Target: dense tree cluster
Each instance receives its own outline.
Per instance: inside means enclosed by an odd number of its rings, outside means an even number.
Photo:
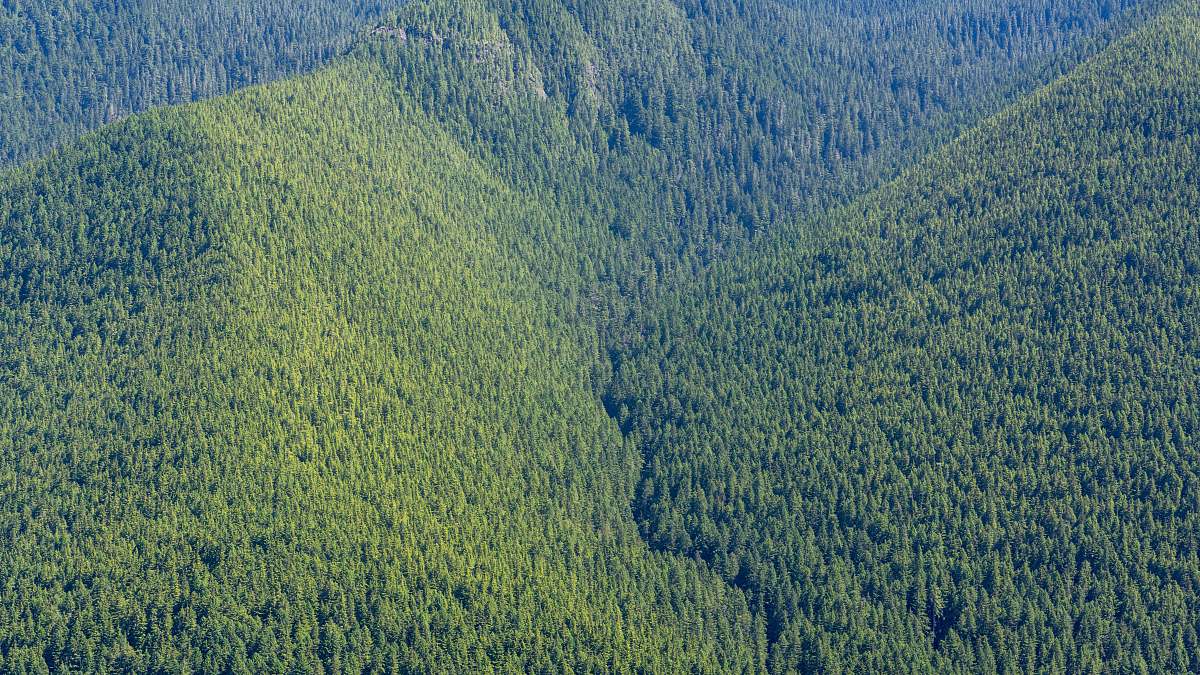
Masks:
[[[510,255],[492,227],[515,228],[561,217],[507,186],[398,95],[377,67],[357,62],[227,100],[134,118],[7,180],[0,201],[3,282],[0,446],[3,607],[0,611],[0,671],[405,672],[707,671],[762,662],[765,639],[740,594],[690,559],[648,552],[628,514],[638,458],[592,393],[586,333],[570,326],[559,295],[544,293],[528,268],[535,257]]]
[[[766,672],[871,670],[1184,670],[1197,667],[1195,483],[1197,218],[1197,23],[1191,3],[1109,48],[1158,9],[1154,2],[746,1],[423,0],[386,15],[319,72],[199,104],[135,115],[0,177],[0,590],[0,672]],[[21,45],[0,77],[56,82],[64,102],[98,63],[113,64],[128,109],[205,95],[326,60],[351,22],[383,11],[383,4],[220,5],[219,11],[69,4],[56,10],[9,1],[0,38]],[[48,89],[14,105],[10,125],[46,134],[1,145],[13,158],[104,120],[108,103],[69,111]],[[874,191],[879,182],[980,118],[1070,69],[1074,72]],[[96,52],[95,28],[48,29],[106,10],[128,18]]]
[[[1197,670],[1200,579],[1200,445],[1200,301],[1196,281],[1200,266],[1200,12],[1190,3],[1052,87],[979,128],[881,191],[715,267],[661,308],[645,350],[621,365],[612,395],[626,428],[648,451],[635,510],[647,537],[657,547],[706,559],[767,615],[772,671],[886,671],[903,662],[916,670],[987,672],[1187,672]]]
[[[289,0],[39,0],[5,0],[0,3],[0,166],[39,155],[82,132],[153,106],[209,98],[243,86],[293,74],[325,62],[343,49],[361,25],[401,5],[400,0],[317,0],[303,3]]]
[[[610,220],[613,231],[638,241],[629,249],[666,259],[711,259],[754,232],[857,195],[988,112],[998,110],[1016,95],[1046,82],[1152,12],[1158,2],[1095,0],[1084,2],[956,2],[796,3],[765,0],[738,2],[595,0],[530,0],[518,3],[433,0],[414,4],[379,27],[365,49],[392,61],[405,87],[478,150],[501,155],[509,163],[534,163],[537,174],[556,174],[561,155],[543,152],[522,111],[505,110],[513,93],[532,95],[565,116],[574,139],[594,158],[595,170],[629,184]],[[568,188],[591,177],[571,175]],[[595,189],[605,196],[615,194],[610,184]]]

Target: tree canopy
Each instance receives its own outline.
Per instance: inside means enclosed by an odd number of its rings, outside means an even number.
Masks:
[[[77,26],[52,39],[30,38],[110,8],[5,4],[0,40],[13,40],[30,76],[78,104],[79,75],[137,52],[160,89],[123,100],[122,112],[202,96],[324,63],[317,71],[207,101],[139,113],[46,150],[105,119],[79,110],[22,108],[2,121],[43,135],[4,136],[8,159],[45,154],[0,176],[0,643],[0,672],[180,672],[1185,672],[1198,669],[1196,457],[1200,243],[1200,9],[1143,2],[691,2],[428,0],[402,6],[222,5],[214,12],[111,8],[179,41],[145,53],[119,23],[105,52]],[[84,57],[52,50],[77,38]]]

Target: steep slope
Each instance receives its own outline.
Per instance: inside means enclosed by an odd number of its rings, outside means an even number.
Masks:
[[[643,352],[621,363],[610,404],[648,456],[635,511],[655,547],[705,558],[768,615],[772,670],[881,672],[896,669],[978,672],[1188,672],[1196,669],[1197,639],[1200,387],[1200,218],[1200,9],[1189,1],[1072,74],[977,129],[878,192],[811,225],[778,236],[706,275],[659,312]]]
[[[135,117],[4,181],[0,204],[3,263],[0,482],[0,571],[6,600],[0,618],[0,670],[354,672],[754,671],[760,662],[761,638],[740,595],[690,561],[647,551],[628,513],[638,459],[591,392],[596,334],[570,326],[561,296],[547,292],[503,238],[564,218],[488,172],[400,93],[377,67],[357,60],[314,75],[199,106]]]
[[[0,670],[591,672],[755,672],[767,669],[769,636],[777,671],[860,652],[866,665],[982,663],[933,649],[919,611],[862,609],[837,529],[799,549],[788,504],[743,499],[733,557],[662,534],[664,526],[702,541],[706,503],[675,515],[651,488],[709,460],[703,451],[671,459],[675,433],[719,433],[707,446],[742,464],[726,476],[715,462],[703,478],[753,479],[767,499],[795,497],[756,466],[755,447],[791,449],[788,433],[763,440],[752,424],[729,425],[698,396],[696,424],[676,429],[681,412],[650,418],[660,392],[699,381],[729,395],[731,414],[757,415],[735,391],[760,393],[783,424],[803,419],[759,386],[791,325],[777,305],[763,305],[745,339],[761,351],[746,362],[743,343],[704,346],[660,332],[671,361],[663,378],[638,320],[668,288],[700,272],[721,316],[690,310],[687,327],[718,335],[743,311],[732,269],[756,285],[780,278],[741,258],[709,275],[702,267],[737,250],[762,257],[763,268],[794,271],[828,234],[751,241],[750,233],[873,184],[934,139],[1012,93],[1081,56],[1142,16],[1143,3],[1011,3],[1002,10],[971,4],[942,22],[948,2],[820,4],[434,1],[403,8],[326,71],[198,105],[136,116],[0,179],[0,426],[0,530],[11,545],[0,551]],[[981,642],[936,612],[940,645]],[[937,40],[956,45],[947,63],[905,49]],[[852,209],[829,226],[849,240],[866,231]],[[625,395],[602,400],[616,358]],[[815,546],[829,546],[831,573],[804,557]],[[825,578],[837,578],[852,594],[821,596]],[[644,518],[655,553],[640,538],[629,504]],[[873,265],[888,259],[876,242],[863,250]]]
[[[472,139],[467,148],[501,153],[506,164],[538,162],[527,141],[540,130],[521,114],[496,114],[498,93],[531,92],[561,110],[580,149],[595,157],[596,193],[621,196],[610,226],[658,260],[708,261],[737,246],[754,232],[863,193],[943,139],[1072,65],[1157,10],[1159,2],[972,2],[798,3],[762,0],[738,3],[559,0],[442,2],[415,2],[381,24],[365,50],[395,58],[403,85],[460,136]],[[485,70],[492,86],[478,87],[477,70]]]
[[[989,2],[781,2],[711,3],[688,0],[650,3],[534,0],[527,2],[435,3],[451,18],[483,8],[498,15],[519,51],[528,50],[546,75],[546,93],[572,100],[582,90],[601,83],[612,112],[631,133],[671,152],[687,149],[674,170],[710,180],[715,162],[729,172],[715,197],[695,205],[725,239],[740,227],[758,227],[776,213],[788,218],[794,206],[859,193],[934,141],[1046,78],[1046,70],[1062,67],[1153,11],[1160,0],[1019,1],[999,6]],[[0,165],[31,158],[104,123],[156,105],[197,100],[311,68],[342,52],[351,34],[404,4],[398,0],[263,2],[121,0],[107,3],[12,0],[0,4]],[[582,33],[597,58],[580,61],[573,53],[575,32]],[[422,16],[428,3],[417,2],[399,16]],[[764,196],[756,201],[736,188],[751,184]],[[737,204],[738,212],[729,217],[724,203]]]

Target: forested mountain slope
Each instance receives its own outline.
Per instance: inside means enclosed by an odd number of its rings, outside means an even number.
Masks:
[[[1200,10],[1190,1],[1019,106],[996,117],[874,194],[817,221],[762,242],[746,255],[719,265],[659,309],[643,351],[620,364],[609,404],[648,456],[634,512],[652,546],[706,559],[768,616],[771,670],[882,672],[903,664],[913,670],[988,672],[1184,672],[1196,670],[1200,553],[1200,398]]]
[[[515,227],[530,233],[564,218],[478,164],[365,61],[204,105],[137,116],[6,180],[0,197],[3,285],[0,381],[0,530],[6,543],[1,552],[0,671],[88,670],[255,672],[383,671],[505,672],[755,670],[764,644],[740,595],[690,560],[647,551],[628,513],[638,462],[589,387],[596,336],[570,326],[561,296],[546,292],[508,242]]]
[[[744,3],[666,2],[649,3],[536,0],[519,3],[444,3],[451,24],[482,7],[498,15],[520,50],[530,49],[549,79],[548,92],[572,95],[600,79],[612,85],[604,92],[634,134],[674,146],[714,145],[704,153],[691,147],[689,172],[702,174],[712,168],[712,153],[744,153],[728,182],[772,185],[768,196],[796,202],[823,201],[911,160],[911,149],[1003,102],[1007,96],[1073,60],[1067,53],[1089,49],[1152,11],[1159,0],[1090,0],[1083,2],[954,3],[905,1],[804,3],[758,0]],[[0,165],[36,156],[86,130],[156,105],[196,100],[310,68],[344,50],[350,36],[402,5],[401,0],[262,2],[121,0],[110,3],[10,0],[0,4]],[[582,62],[573,52],[579,34],[593,47]],[[781,179],[765,163],[787,169],[786,185],[773,185]],[[438,25],[410,26],[433,36]],[[399,14],[418,18],[426,11],[421,7]]]
[[[389,52],[399,62],[403,85],[474,148],[506,155],[508,162],[538,162],[530,143],[540,129],[523,126],[521,115],[497,114],[497,93],[530,92],[564,113],[575,142],[595,157],[596,171],[630,185],[610,226],[633,242],[634,255],[650,250],[662,267],[677,259],[707,261],[759,230],[860,193],[914,160],[935,143],[1072,65],[1157,9],[1156,1],[1018,2],[788,2],[760,0],[738,3],[694,1],[532,0],[518,3],[433,1],[414,3],[380,25],[366,49]],[[614,189],[605,184],[594,190],[609,199]],[[482,72],[491,86],[476,86]]]
[[[90,0],[6,0],[0,3],[0,166],[38,155],[82,132],[153,106],[209,98],[233,89],[295,73],[326,62],[344,48],[363,25],[400,6],[400,0],[116,0],[102,3]]]
[[[1031,496],[1024,508],[1092,505],[1067,487],[1012,479],[1037,456],[1061,463],[1093,428],[1079,411],[1039,455],[991,444],[1020,417],[973,417],[937,474],[902,437],[932,438],[958,420],[890,377],[937,365],[955,386],[928,392],[977,403],[1011,381],[1024,406],[1056,422],[1013,356],[967,330],[1032,321],[988,300],[960,248],[1008,241],[1048,257],[1050,237],[1017,230],[966,240],[1027,203],[1033,226],[1073,227],[1084,200],[1024,201],[1052,180],[1031,143],[1063,144],[1047,157],[1065,186],[1094,164],[1133,192],[1088,192],[1098,215],[1149,204],[1142,220],[1114,220],[1109,239],[1188,206],[1191,95],[1190,50],[1191,12],[1150,30],[876,194],[802,230],[791,220],[866,189],[969,120],[1092,52],[1152,11],[1147,3],[778,3],[430,0],[391,13],[324,70],[220,99],[133,116],[0,177],[0,608],[0,671],[309,672],[754,672],[807,667],[983,667],[989,658],[1020,668],[1076,667],[1091,657],[1164,667],[1191,646],[1188,566],[1169,567],[1171,546],[1184,547],[1187,512],[1145,512],[1167,529],[1138,558],[1089,558],[1090,584],[1035,572],[1055,539],[1018,539],[1021,526],[1073,535],[1063,545],[1106,551],[1116,529],[1088,538],[1071,519],[1037,520],[1000,499]],[[1148,576],[1143,645],[1106,626],[1105,608],[1130,559]],[[976,521],[958,493],[977,461],[997,495],[980,518],[1006,548],[962,548]],[[1155,455],[1111,454],[1131,463],[1104,476],[1123,489],[1122,518],[1146,502],[1132,476],[1159,477]],[[1175,128],[1179,189],[1135,172],[1168,158],[1165,142],[1137,125],[1156,111]],[[1073,164],[1095,134],[1077,98],[1114,116],[1090,163]],[[893,297],[927,297],[932,283],[948,284],[940,314],[895,311]],[[1047,274],[1100,274],[1099,258],[1046,261]],[[1176,248],[1146,248],[1169,263],[1190,251],[1183,219]],[[1039,388],[1069,402],[1092,391],[1049,381]],[[1106,339],[1136,344],[1135,326],[1111,319]],[[920,334],[957,360],[936,361],[910,344]],[[1063,348],[1041,324],[1033,338],[1044,355]],[[995,194],[962,204],[975,181]],[[965,521],[919,509],[956,505]],[[1001,288],[1029,289],[1029,276],[1013,276]],[[1038,465],[1036,480],[1072,479]],[[997,602],[972,606],[982,584]],[[921,257],[892,255],[908,240]],[[903,542],[924,576],[894,549]],[[1050,317],[1077,318],[1066,301]],[[977,576],[988,561],[1005,577]],[[1008,259],[992,251],[977,267]]]

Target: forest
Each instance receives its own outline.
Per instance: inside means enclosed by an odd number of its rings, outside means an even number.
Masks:
[[[85,132],[155,106],[194,101],[312,69],[341,53],[365,24],[402,5],[401,0],[311,0],[303,3],[280,0],[109,0],[5,0],[0,3],[0,166],[34,158]]]
[[[662,304],[641,352],[622,365],[612,394],[631,436],[648,450],[634,512],[653,547],[702,557],[765,612],[776,672],[886,671],[898,660],[972,672],[1185,672],[1197,668],[1197,433],[1200,429],[1198,325],[1200,96],[1196,10],[1175,13],[960,139],[876,192],[710,269],[687,291]]]
[[[0,374],[0,672],[466,673],[1200,672],[1200,445],[1200,179],[1200,3],[1140,1],[756,0],[411,0],[406,3],[213,4],[211,11],[129,2],[56,5],[0,0],[0,93],[0,106]]]

